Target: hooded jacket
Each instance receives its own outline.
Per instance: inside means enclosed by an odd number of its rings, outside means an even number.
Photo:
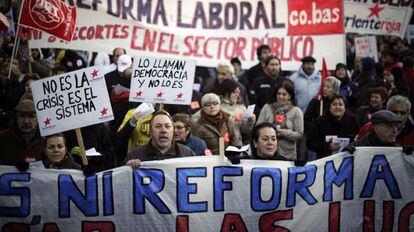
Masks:
[[[319,92],[321,85],[321,75],[319,71],[315,69],[312,74],[308,75],[306,74],[301,66],[298,71],[293,74],[288,78],[293,81],[295,89],[296,101],[298,107],[305,113],[307,107],[309,103]]]

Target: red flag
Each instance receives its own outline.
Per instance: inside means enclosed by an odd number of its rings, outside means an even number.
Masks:
[[[71,41],[74,33],[76,22],[76,6],[68,6],[63,2],[59,0],[24,0],[19,20],[19,24],[23,25],[46,32],[59,38],[66,41]]]
[[[323,99],[322,98],[322,94],[323,88],[325,81],[329,74],[327,68],[325,58],[323,58],[322,66],[321,77],[321,86],[319,92],[314,98],[315,98],[319,100]]]

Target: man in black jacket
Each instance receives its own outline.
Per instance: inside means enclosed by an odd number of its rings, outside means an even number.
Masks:
[[[150,133],[151,139],[148,144],[143,147],[138,148],[134,150],[127,154],[125,164],[137,169],[141,165],[141,161],[160,160],[190,156],[195,156],[196,154],[189,148],[184,145],[177,143],[173,140],[173,134],[174,128],[173,121],[170,115],[165,111],[160,111],[154,114],[150,122]]]
[[[373,130],[372,130],[358,141],[354,143],[349,145],[350,146],[358,147],[363,146],[375,146],[396,147],[400,146],[396,144],[396,139],[398,130],[401,126],[401,121],[398,116],[390,111],[386,110],[380,110],[373,114],[371,118],[371,122],[373,126]]]

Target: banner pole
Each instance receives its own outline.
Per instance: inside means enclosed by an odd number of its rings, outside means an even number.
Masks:
[[[14,59],[17,45],[17,41],[20,41],[19,34],[20,36],[20,24],[18,23],[17,27],[17,31],[16,33],[14,42],[10,61],[8,76],[7,79],[10,79],[12,66],[13,60]],[[23,3],[20,7],[20,12],[21,14],[21,10]]]
[[[160,106],[159,111],[163,111],[164,109],[164,103],[160,103]]]
[[[225,156],[225,151],[224,138],[220,137],[219,140],[219,155],[221,156]]]
[[[323,114],[323,101],[321,98],[320,103],[320,116],[324,115]]]
[[[88,161],[86,156],[85,153],[85,149],[83,141],[82,134],[80,128],[76,128],[78,129],[75,129],[76,133],[76,135],[79,147],[80,147],[80,154],[82,161],[82,162],[84,166],[88,165]]]

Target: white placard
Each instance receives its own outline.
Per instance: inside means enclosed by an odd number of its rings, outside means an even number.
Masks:
[[[377,45],[375,36],[365,36],[363,37],[357,37],[355,38],[355,42],[356,56],[359,57],[370,57],[374,58],[375,62],[379,62],[378,56]]]
[[[171,104],[188,105],[191,103],[192,92],[194,80],[196,62],[193,60],[173,59],[149,57],[134,57],[133,70],[131,81],[131,88],[129,100],[133,102],[147,102]]]
[[[104,77],[100,66],[95,66],[35,81],[31,83],[31,87],[41,136],[45,136],[69,130],[109,121],[114,118],[108,94]]]

